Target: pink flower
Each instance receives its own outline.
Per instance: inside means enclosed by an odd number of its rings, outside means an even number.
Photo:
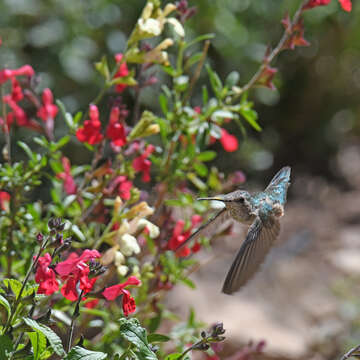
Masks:
[[[48,267],[52,263],[52,259],[49,253],[46,253],[43,257],[39,257],[35,277],[35,281],[39,284],[38,293],[41,294],[50,295],[57,291],[59,287],[54,270]]]
[[[75,194],[76,194],[77,188],[74,179],[71,174],[71,167],[70,160],[66,157],[62,157],[62,163],[64,171],[60,173],[57,174],[57,178],[58,178],[63,180],[63,184],[65,191],[68,195]]]
[[[151,162],[148,158],[150,155],[155,149],[156,148],[152,145],[148,145],[146,148],[145,152],[141,155],[133,160],[132,165],[135,171],[140,172],[142,172],[142,179],[144,182],[148,182],[151,180],[150,175]]]
[[[85,307],[91,309],[95,308],[98,304],[99,303],[99,299],[94,299],[89,301],[88,300],[85,304]]]
[[[119,176],[117,177],[118,185],[118,195],[124,200],[129,200],[131,196],[131,189],[133,186],[132,182],[129,180],[128,180],[126,176]]]
[[[120,112],[120,108],[116,106],[112,108],[110,116],[109,124],[106,131],[106,135],[111,141],[113,146],[120,147],[125,145],[127,141],[125,129],[122,123],[119,122]]]
[[[124,55],[120,53],[115,55],[115,59],[117,64],[121,64],[118,69],[118,70],[115,75],[114,78],[118,78],[125,77],[129,75],[129,71],[125,62],[121,63],[123,56]],[[115,91],[119,93],[123,92],[128,85],[126,84],[120,84],[122,83],[115,85]]]
[[[53,97],[52,93],[50,89],[46,88],[43,92],[42,97],[42,101],[43,105],[38,109],[37,116],[39,117],[45,122],[49,119],[54,119],[56,116],[58,112],[58,107],[54,104],[53,103]]]
[[[125,316],[127,316],[132,313],[136,310],[136,306],[135,301],[128,290],[124,289],[126,286],[133,285],[137,286],[141,285],[141,281],[134,276],[130,276],[126,282],[119,284],[106,288],[102,293],[105,298],[110,301],[115,300],[118,296],[123,295],[122,302],[123,311]]]
[[[16,102],[18,102],[22,100],[24,96],[22,90],[22,89],[19,83],[16,79],[17,78],[11,78],[12,86],[11,98]]]
[[[90,145],[94,145],[99,143],[103,140],[103,136],[101,132],[101,123],[99,119],[99,113],[98,109],[96,105],[91,104],[89,108],[89,120],[85,120],[83,127],[80,127],[76,132],[77,139],[81,142],[86,142],[90,144]]]

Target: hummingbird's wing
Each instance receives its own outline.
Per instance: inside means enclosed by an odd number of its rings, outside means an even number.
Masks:
[[[259,268],[261,264],[264,260],[280,230],[280,222],[272,217],[263,222],[259,216],[256,219],[249,229],[245,240],[236,256],[226,277],[222,290],[226,294],[231,294],[236,291],[248,281],[255,273]]]
[[[230,214],[229,213],[225,207],[222,209],[208,220],[208,221],[203,224],[184,242],[179,246],[177,250],[183,247],[184,245],[192,240],[196,240],[197,239],[201,236],[209,236],[215,233],[218,228],[227,220],[231,218]]]
[[[291,168],[287,166],[282,168],[273,178],[267,187],[264,192],[269,195],[270,199],[275,202],[279,202],[283,206],[285,205],[286,201],[287,190],[290,184],[290,178]]]

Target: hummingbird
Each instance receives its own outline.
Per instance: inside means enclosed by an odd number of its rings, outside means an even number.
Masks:
[[[286,202],[287,190],[290,184],[290,179],[291,167],[284,167],[278,171],[264,191],[252,194],[244,190],[238,190],[224,195],[220,195],[213,197],[199,198],[196,200],[204,200],[208,201],[213,200],[223,202],[226,206],[195,231],[179,248],[183,246],[188,242],[196,239],[201,236],[206,236],[221,225],[226,220],[231,218],[243,224],[250,225],[245,240],[242,244],[227,274],[221,291],[226,294],[232,294],[246,284],[249,279],[255,274],[264,260],[280,231],[280,224],[279,220],[284,214],[284,206]]]

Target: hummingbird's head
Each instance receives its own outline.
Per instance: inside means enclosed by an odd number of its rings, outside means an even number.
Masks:
[[[202,198],[196,200],[207,200],[220,201],[224,203],[226,207],[230,212],[232,216],[239,221],[243,222],[247,220],[252,213],[253,209],[250,201],[249,201],[251,196],[249,192],[242,190],[238,190],[225,195],[219,195],[214,197]]]

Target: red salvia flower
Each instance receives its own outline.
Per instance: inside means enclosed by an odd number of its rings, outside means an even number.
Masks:
[[[304,10],[309,9],[320,6],[324,6],[329,4],[331,0],[309,0],[308,3],[305,4],[303,8]],[[339,0],[339,2],[344,10],[348,12],[350,12],[352,9],[352,4],[351,0]]]
[[[151,180],[150,175],[151,162],[148,158],[153,151],[156,150],[154,146],[150,144],[146,148],[145,152],[141,155],[133,160],[132,165],[135,171],[140,172],[142,172],[142,179],[144,182],[148,182]]]
[[[124,283],[115,285],[107,288],[102,292],[103,295],[106,299],[111,301],[116,299],[118,296],[123,295],[122,300],[122,306],[125,317],[132,313],[136,310],[136,306],[134,298],[131,295],[129,291],[125,289],[126,286],[133,285],[137,286],[141,285],[141,281],[134,276],[130,276]]]
[[[24,96],[22,90],[22,89],[19,83],[16,79],[17,78],[11,78],[12,85],[11,98],[16,102],[18,102],[22,100]]]
[[[124,176],[119,176],[115,179],[117,179],[118,187],[118,195],[124,200],[129,200],[131,196],[131,195],[130,191],[133,185],[131,181],[126,178],[128,177]]]
[[[87,249],[79,256],[75,253],[71,253],[68,258],[68,259],[64,261],[57,264],[55,268],[57,274],[61,276],[62,280],[66,282],[61,289],[61,292],[64,297],[71,301],[77,300],[78,298],[77,284],[79,283],[79,287],[83,292],[85,294],[91,290],[97,279],[97,278],[88,279],[90,278],[88,276],[90,271],[87,262],[93,259],[100,257],[100,253],[96,250],[91,250]]]
[[[62,163],[64,171],[60,173],[56,174],[58,178],[63,180],[63,184],[65,192],[69,195],[74,194],[76,194],[77,188],[74,179],[71,174],[71,167],[70,160],[66,157],[62,157]]]
[[[0,209],[3,211],[9,211],[10,207],[10,194],[4,191],[0,191]]]
[[[99,119],[99,113],[98,109],[96,105],[91,104],[89,108],[89,120],[85,120],[83,127],[80,127],[76,132],[76,136],[80,142],[86,142],[90,144],[90,145],[94,145],[99,143],[103,140],[103,136],[101,133],[101,123]]]
[[[49,253],[46,253],[43,257],[39,257],[35,277],[35,281],[39,284],[38,293],[40,294],[51,295],[59,289],[59,285],[56,279],[56,275],[53,269],[48,268],[52,261],[52,259]]]
[[[238,148],[238,142],[237,138],[233,135],[229,134],[223,127],[221,130],[221,136],[220,141],[225,151],[229,152],[233,152],[237,150]]]
[[[113,146],[120,147],[125,145],[127,141],[126,138],[126,134],[125,129],[122,123],[119,122],[120,114],[120,108],[116,106],[112,108],[110,116],[109,124],[106,131],[106,136],[110,139]]]
[[[53,95],[50,89],[46,88],[43,92],[42,97],[42,105],[39,109],[37,113],[37,116],[43,120],[45,122],[49,119],[54,119],[56,116],[58,112],[58,107],[54,104],[53,103]]]
[[[123,54],[120,53],[115,55],[115,59],[117,64],[120,64],[118,70],[114,76],[114,78],[118,78],[125,77],[129,75],[129,71],[126,63],[125,62],[121,63],[121,62],[123,58]],[[120,84],[122,83],[115,85],[115,91],[119,93],[123,92],[128,85],[126,84]]]
[[[200,250],[200,244],[195,243],[191,249],[186,245],[179,249],[178,249],[189,237],[194,227],[195,227],[202,221],[202,217],[199,215],[193,215],[191,219],[191,224],[190,228],[186,231],[184,231],[184,227],[185,223],[183,220],[178,220],[175,225],[172,236],[169,241],[168,246],[168,250],[176,251],[176,255],[179,257],[185,257],[190,255],[191,251],[196,252]]]
[[[85,307],[91,309],[95,308],[99,302],[99,299],[95,299],[88,301],[85,303]]]
[[[25,65],[17,69],[12,70],[8,69],[4,69],[0,71],[0,85],[4,83],[10,79],[15,77],[18,76],[33,76],[35,73],[33,69],[30,65]]]

